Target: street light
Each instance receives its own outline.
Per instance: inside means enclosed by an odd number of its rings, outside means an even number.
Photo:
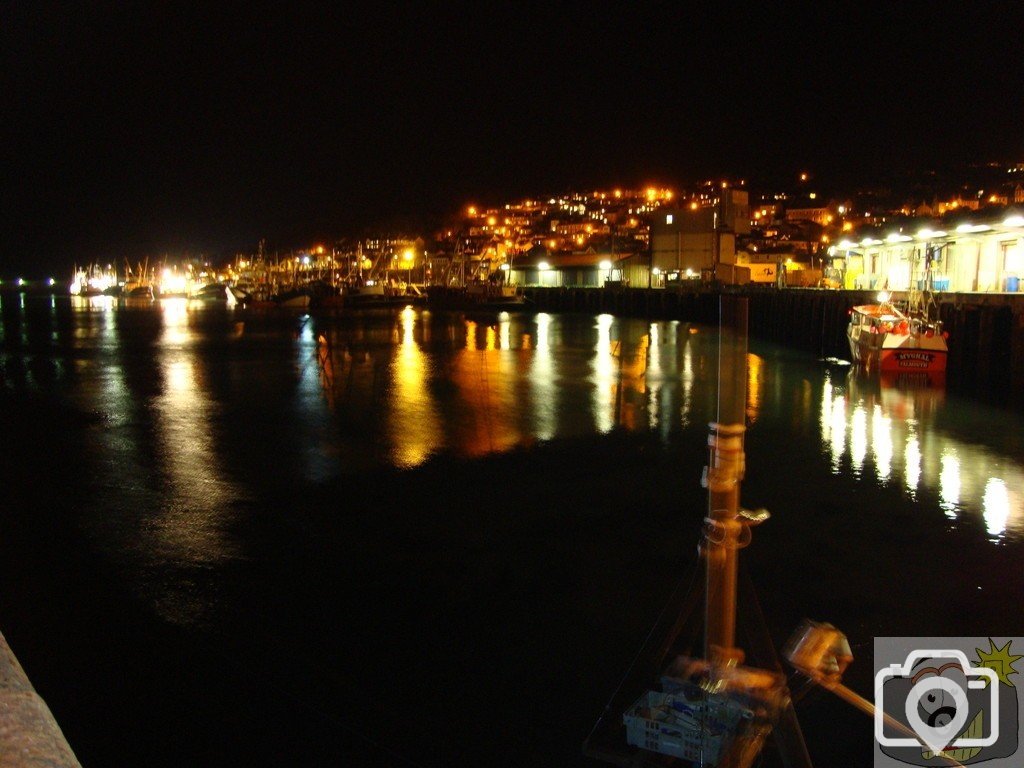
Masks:
[[[407,271],[407,283],[411,283],[411,270],[414,263],[415,253],[412,248],[406,248],[402,253],[402,260]]]

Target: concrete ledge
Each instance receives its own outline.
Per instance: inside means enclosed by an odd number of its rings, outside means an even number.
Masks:
[[[32,686],[2,634],[0,634],[0,765],[4,768],[82,768],[48,707]]]

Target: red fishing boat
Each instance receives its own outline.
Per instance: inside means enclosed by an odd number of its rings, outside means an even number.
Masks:
[[[890,301],[888,295],[883,293],[879,298],[880,303],[852,307],[847,333],[852,360],[872,370],[888,373],[911,372],[938,374],[945,373],[948,353],[947,341],[948,334],[942,330],[941,321],[930,319],[925,311],[902,310]]]

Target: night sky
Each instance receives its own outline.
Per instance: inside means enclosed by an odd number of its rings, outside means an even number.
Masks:
[[[288,2],[269,15],[251,5],[140,3],[125,9],[15,1],[0,9],[3,185],[0,240],[0,276],[70,271],[71,264],[191,251],[215,255],[253,249],[262,237],[273,251],[357,235],[379,226],[427,231],[464,205],[568,190],[656,183],[675,186],[707,176],[729,175],[775,181],[809,168],[822,183],[849,184],[898,168],[924,168],[958,161],[1024,161],[1024,11],[1021,3],[961,4],[956,16],[937,3],[931,15],[894,2],[878,10],[819,2],[800,12],[785,4],[664,4],[652,10],[552,3],[537,11],[521,3],[360,8],[342,2],[326,13],[304,11]]]

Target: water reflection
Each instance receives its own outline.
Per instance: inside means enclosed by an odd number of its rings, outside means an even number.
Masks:
[[[941,457],[940,492],[941,506],[949,518],[955,519],[959,509],[961,483],[960,478],[960,466],[959,461],[952,449],[946,449]]]
[[[372,431],[389,463],[404,467],[416,466],[440,450],[472,457],[534,441],[606,432],[616,428],[635,430],[655,429],[665,434],[695,419],[703,425],[709,420],[713,394],[705,391],[715,366],[709,362],[715,350],[712,334],[697,334],[693,327],[675,322],[646,323],[624,322],[605,314],[592,319],[588,329],[578,321],[542,313],[530,317],[501,313],[453,319],[436,317],[408,308],[399,314],[358,317],[354,326],[323,324],[318,331],[318,382],[327,410],[357,434],[341,435],[344,441]],[[686,386],[693,390],[688,401],[680,403],[680,373],[688,370]],[[758,377],[751,412],[756,415],[763,385]]]
[[[829,374],[822,388],[821,415],[822,439],[829,449],[833,472],[841,472],[846,460],[855,475],[883,483],[898,482],[912,501],[937,495],[940,508],[951,521],[978,515],[992,539],[1024,535],[1024,468],[977,441],[963,441],[940,426],[939,417],[946,395],[941,383],[922,381],[882,382],[854,368],[837,385]]]
[[[239,555],[227,530],[237,501],[274,481],[304,485],[382,465],[413,468],[441,452],[472,457],[544,440],[586,437],[620,429],[651,431],[666,437],[685,429],[701,435],[714,417],[717,340],[714,330],[676,321],[625,320],[607,315],[450,315],[414,310],[260,322],[243,314],[210,312],[172,299],[130,310],[107,299],[39,303],[39,312],[3,297],[5,382],[66,393],[82,410],[102,417],[87,437],[95,449],[95,487],[89,495],[92,523],[117,532],[102,537],[142,569],[164,562],[195,572]],[[761,431],[791,442],[791,461],[895,489],[919,510],[932,509],[951,521],[973,525],[996,541],[1024,534],[1024,471],[1012,448],[999,445],[1000,418],[947,402],[943,388],[889,384],[756,345],[748,355],[747,414],[754,440]],[[153,602],[180,621],[205,609],[185,596],[154,587]]]
[[[557,385],[553,353],[549,338],[552,316],[546,313],[536,314],[535,347],[529,371],[529,396],[534,405],[536,436],[542,440],[549,440],[555,436],[557,427]],[[524,334],[524,350],[529,350],[529,336]]]
[[[205,377],[201,366],[202,360],[191,348],[196,342],[189,320],[185,299],[163,300],[164,333],[158,344],[157,355],[164,382],[163,392],[153,403],[154,421],[159,447],[160,469],[172,491],[172,499],[152,521],[152,528],[146,531],[157,539],[148,550],[176,562],[184,562],[201,567],[235,555],[234,547],[224,530],[233,501],[243,495],[223,470],[218,452],[213,443],[211,428],[219,416],[217,404],[209,396],[210,384]]]
[[[294,341],[295,361],[298,378],[294,407],[294,416],[297,429],[295,450],[301,457],[300,464],[306,480],[318,483],[337,475],[337,458],[332,446],[328,430],[330,409],[329,402],[323,396],[323,377],[328,374],[321,356],[324,343],[315,332],[311,319],[308,315],[300,318],[300,325]]]
[[[400,316],[402,332],[393,366],[394,376],[396,384],[393,408],[389,411],[388,424],[389,439],[392,445],[395,464],[402,467],[412,467],[421,463],[434,451],[444,447],[437,407],[429,391],[429,383],[431,375],[430,362],[415,338],[414,332],[417,325],[418,315],[411,307],[405,307]]]
[[[621,360],[621,344],[614,348],[611,336],[611,330],[614,318],[606,313],[597,317],[597,338],[593,363],[593,409],[597,431],[605,433],[611,430],[615,422],[613,413],[616,400],[616,355]]]
[[[72,392],[84,408],[101,416],[88,435],[95,478],[89,490],[83,489],[83,522],[115,560],[134,572],[176,572],[177,576],[158,579],[133,578],[131,584],[167,620],[184,624],[200,621],[210,609],[208,598],[196,591],[196,578],[239,553],[226,530],[235,503],[247,496],[225,473],[213,436],[218,414],[203,367],[210,361],[197,351],[197,338],[183,300],[169,300],[141,315],[118,315],[107,303],[89,302],[77,310],[73,347],[79,383]]]

